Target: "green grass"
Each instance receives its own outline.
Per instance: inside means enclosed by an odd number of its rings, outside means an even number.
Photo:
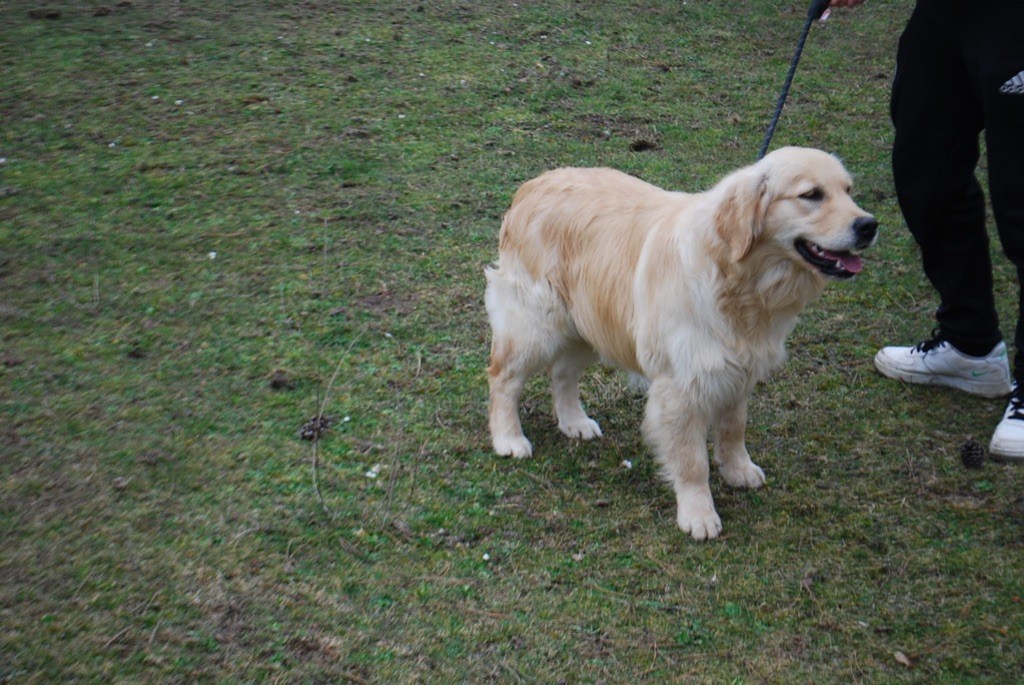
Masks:
[[[736,492],[711,479],[726,534],[717,541],[696,544],[674,527],[674,496],[660,481],[638,433],[644,405],[617,372],[597,367],[585,379],[584,398],[607,438],[587,445],[567,441],[553,427],[543,379],[528,385],[524,422],[537,456],[517,462],[492,457],[485,425],[487,326],[482,304],[483,267],[495,258],[499,219],[518,184],[554,165],[610,165],[670,188],[698,190],[755,158],[805,12],[802,2],[228,2],[0,2],[0,324],[0,682],[39,682],[1016,682],[1024,678],[1024,471],[991,462],[978,472],[961,468],[957,448],[969,435],[986,441],[1002,403],[893,383],[875,375],[870,360],[879,345],[924,338],[936,303],[899,215],[889,174],[887,100],[896,42],[911,3],[877,0],[814,28],[774,143],[818,146],[841,155],[856,178],[858,199],[884,226],[857,280],[833,286],[806,313],[790,341],[791,361],[756,391],[748,444],[770,478],[764,491]],[[998,299],[1009,331],[1016,289],[1013,269],[997,254]],[[298,431],[322,406],[335,423],[314,448]],[[39,8],[60,10],[56,20],[29,16]]]

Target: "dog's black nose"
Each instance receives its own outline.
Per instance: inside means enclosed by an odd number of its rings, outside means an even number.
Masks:
[[[877,234],[878,226],[877,220],[872,216],[863,216],[854,220],[852,227],[854,233],[856,237],[856,245],[858,249],[866,248],[873,243]]]

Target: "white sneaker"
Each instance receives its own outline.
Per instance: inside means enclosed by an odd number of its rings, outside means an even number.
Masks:
[[[1006,461],[1015,460],[1024,460],[1024,396],[1014,382],[1013,393],[1003,418],[996,428],[990,445],[989,452],[993,459]]]
[[[883,376],[911,383],[939,385],[959,389],[969,393],[986,397],[1000,397],[1009,394],[1012,389],[1010,371],[1005,343],[1001,342],[986,356],[974,357],[963,354],[936,333],[932,339],[911,347],[884,347],[877,354],[874,360],[875,366]]]

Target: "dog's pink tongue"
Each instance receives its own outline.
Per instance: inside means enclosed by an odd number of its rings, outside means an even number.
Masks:
[[[842,253],[842,254],[825,251],[827,256],[838,261],[844,270],[850,273],[856,274],[862,271],[863,267],[863,262],[861,256],[851,253]]]

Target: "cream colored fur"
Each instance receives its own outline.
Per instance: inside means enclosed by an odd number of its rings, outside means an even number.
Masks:
[[[708,483],[707,436],[713,434],[715,460],[727,484],[755,489],[765,482],[764,472],[748,456],[744,436],[748,399],[755,385],[786,358],[784,343],[801,310],[822,291],[827,278],[794,250],[796,239],[807,239],[828,250],[846,251],[865,246],[864,237],[855,235],[854,220],[870,217],[850,199],[850,177],[836,158],[814,149],[784,148],[728,176],[707,193],[669,192],[611,169],[558,169],[526,183],[519,189],[501,227],[498,263],[487,271],[486,305],[492,329],[489,424],[496,453],[527,458],[533,451],[517,416],[519,399],[527,377],[546,368],[550,373],[555,416],[560,430],[571,438],[588,439],[602,436],[598,424],[586,415],[579,398],[579,381],[587,365],[601,359],[650,380],[643,431],[677,496],[677,525],[697,539],[714,538],[722,531]]]

